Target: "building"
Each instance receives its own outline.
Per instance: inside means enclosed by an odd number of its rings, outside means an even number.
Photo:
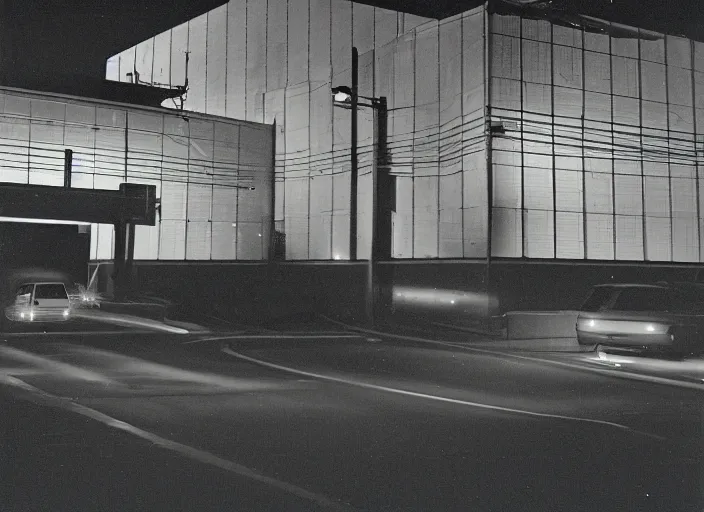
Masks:
[[[155,186],[160,203],[156,226],[138,225],[135,230],[134,258],[144,261],[223,259],[265,260],[269,257],[272,216],[271,189],[273,178],[273,134],[270,127],[262,124],[191,113],[186,115],[161,108],[154,108],[8,88],[0,88],[0,145],[3,157],[0,161],[0,182],[64,187],[65,149],[73,150],[71,188],[76,189],[118,190],[121,183],[141,183]],[[45,236],[28,225],[24,227],[25,239],[34,245],[24,263],[36,266],[67,266],[78,282],[83,282],[88,258],[94,263],[112,260],[115,254],[115,230],[113,224],[82,224],[90,240],[80,276],[76,276],[74,263],[83,260],[82,240],[65,233],[61,238],[73,240],[76,254],[62,245],[63,249],[36,251]],[[3,236],[16,241],[23,240],[17,229],[2,223]],[[11,248],[3,258],[3,268],[8,269],[10,253],[23,254],[19,247]],[[66,230],[66,225],[52,228]]]
[[[286,260],[346,260],[349,248],[349,113],[332,105],[330,87],[349,84],[351,46],[360,49],[360,95],[387,98],[389,106],[388,143],[395,182],[392,259],[384,264],[392,286],[439,287],[486,295],[481,309],[491,307],[489,297],[499,297],[502,307],[572,307],[590,283],[620,278],[661,279],[692,277],[703,257],[699,162],[704,104],[704,43],[579,16],[567,19],[538,13],[496,1],[445,20],[429,20],[342,0],[235,0],[108,59],[106,77],[124,82],[136,70],[143,83],[184,85],[189,52],[187,110],[276,125],[275,218],[277,229],[286,233]],[[369,179],[375,140],[371,113],[362,111],[359,134],[359,257],[369,255]]]

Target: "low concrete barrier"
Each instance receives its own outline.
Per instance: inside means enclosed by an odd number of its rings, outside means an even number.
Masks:
[[[572,338],[576,338],[576,323],[579,312],[571,310],[565,311],[520,311],[508,312],[505,316],[506,338],[510,340],[533,339]]]

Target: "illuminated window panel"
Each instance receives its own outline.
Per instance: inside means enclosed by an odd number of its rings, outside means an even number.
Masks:
[[[616,215],[616,260],[642,260],[644,255],[643,236],[643,220],[641,216],[630,216]]]

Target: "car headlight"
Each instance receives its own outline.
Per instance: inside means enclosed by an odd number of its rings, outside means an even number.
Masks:
[[[63,315],[64,317],[68,317],[69,315],[69,310],[67,309],[63,311]]]

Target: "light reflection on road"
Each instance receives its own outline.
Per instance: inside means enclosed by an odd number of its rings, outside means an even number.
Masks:
[[[600,350],[595,353],[581,354],[577,357],[580,361],[589,365],[627,370],[633,372],[691,380],[704,381],[704,357],[692,357],[681,360],[668,359],[660,357],[640,355],[622,355],[609,353]]]

